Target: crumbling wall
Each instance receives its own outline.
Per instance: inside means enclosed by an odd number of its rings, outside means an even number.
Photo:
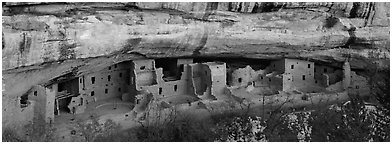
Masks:
[[[253,70],[249,65],[244,68],[240,68],[235,70],[231,73],[231,78],[230,85],[233,86],[245,86],[250,84],[248,83],[255,83],[255,86],[262,86],[270,84],[268,82],[268,81],[263,80],[263,76],[264,78],[267,71],[268,70],[259,70],[257,71]]]
[[[179,80],[165,81],[164,79],[163,68],[151,68],[156,70],[149,70],[149,72],[157,76],[156,77],[155,82],[156,80],[156,84],[141,86],[137,85],[137,90],[144,90],[149,93],[150,93],[158,98],[161,98],[176,95],[182,95],[191,94],[194,92],[192,91],[190,92],[188,87],[189,85],[191,74],[189,70],[187,70],[191,68],[183,64],[186,64],[193,61],[192,59],[179,59],[178,63],[177,61],[176,69],[172,71],[180,70],[178,71],[181,72],[181,76]],[[152,60],[148,61],[136,62],[135,67],[135,69],[137,69],[140,64],[141,63],[145,65],[146,64],[153,64],[154,63],[150,61]],[[135,70],[136,78],[137,83],[144,80],[139,80],[139,78],[145,78],[139,76],[141,70]],[[151,77],[150,77],[146,79],[151,79]]]
[[[134,65],[134,70],[136,74],[135,80],[136,82],[136,86],[137,90],[140,90],[140,87],[145,86],[149,86],[157,84],[157,76],[155,70],[155,63],[153,59],[147,59],[145,60],[135,60],[133,61]]]
[[[84,113],[84,111],[86,108],[86,103],[85,98],[86,100],[85,96],[81,95],[80,95],[76,97],[72,97],[71,101],[68,105],[68,107],[71,111],[71,113],[76,114]]]
[[[104,69],[97,72],[88,74],[83,76],[79,78],[79,91],[81,95],[87,95],[86,99],[90,101],[93,100],[97,101],[116,97],[120,98],[123,93],[129,92],[130,83],[129,79],[130,75],[130,64],[125,62],[126,63],[120,63],[109,66]]]
[[[195,92],[193,92],[197,95],[203,95],[207,90],[208,85],[209,87],[210,82],[208,82],[208,78],[210,77],[210,73],[209,69],[206,69],[205,65],[198,63],[196,64],[192,64],[190,65],[192,70],[192,84],[193,82]]]
[[[314,74],[315,84],[316,84],[323,87],[327,87],[340,81],[342,81],[343,77],[343,71],[340,69],[336,69],[332,67],[320,65],[315,65]]]
[[[137,113],[139,113],[143,112],[147,109],[148,105],[152,99],[153,98],[153,94],[149,92],[143,90],[141,91],[140,91],[138,95],[135,96],[135,106],[133,110]]]

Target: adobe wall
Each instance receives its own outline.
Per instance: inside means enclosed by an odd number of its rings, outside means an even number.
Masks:
[[[327,66],[315,65],[314,76],[316,84],[320,86],[327,87],[340,81],[342,81],[343,77],[343,71],[339,69],[337,69]]]
[[[54,84],[45,88],[46,94],[46,115],[45,113],[46,117],[45,118],[46,122],[50,123],[54,121],[55,120],[54,117],[55,102],[55,98],[58,92],[58,84]]]
[[[255,84],[255,86],[264,86],[269,85],[269,82],[262,79],[262,77],[264,77],[268,70],[259,70],[257,71],[253,70],[249,65],[244,68],[240,68],[233,71],[230,76],[231,76],[230,86],[245,86],[249,84],[254,82]],[[241,80],[238,79],[241,78]]]
[[[224,90],[227,86],[226,85],[226,64],[224,63],[218,63],[212,62],[210,63],[205,63],[206,66],[207,64],[210,74],[210,76],[209,76],[211,84],[209,84],[211,87],[211,94],[215,96],[218,100],[224,98],[222,98],[225,94],[224,95]]]
[[[40,117],[45,118],[46,116],[47,102],[47,98],[46,91],[45,87],[38,85],[34,86],[33,87],[28,95],[28,100],[34,101],[35,102],[34,111],[34,118]],[[51,108],[54,109],[54,107]]]
[[[300,60],[292,59],[285,59],[285,74],[287,74],[283,80],[283,85],[291,85],[289,86],[283,86],[284,90],[284,91],[288,91],[296,89],[305,92],[311,92],[315,91],[310,87],[315,84],[314,75],[314,63],[312,62]]]
[[[133,63],[133,68],[135,72],[135,80],[136,88],[137,90],[141,90],[140,87],[145,86],[151,86],[157,84],[157,78],[158,76],[156,74],[155,63],[153,59],[149,59],[145,60],[134,60]]]
[[[197,95],[202,95],[207,91],[207,87],[210,86],[211,83],[210,78],[210,71],[208,68],[208,66],[198,63],[196,64],[192,64],[190,65],[192,70],[192,81],[194,88],[194,93]]]
[[[97,72],[88,74],[83,76],[79,78],[79,90],[82,95],[87,95],[86,99],[92,100],[93,99],[97,100],[102,100],[116,97],[120,98],[123,93],[129,92],[130,82],[129,83],[130,67],[130,63],[120,63],[118,64],[112,65],[104,69]]]
[[[149,64],[154,64],[150,61],[152,60],[146,61],[144,60],[140,62],[135,62],[136,85],[138,91],[144,90],[148,92],[148,93],[152,93],[155,97],[160,98],[176,95],[180,95],[191,94],[193,93],[193,91],[189,91],[190,89],[188,87],[190,82],[191,76],[191,74],[190,67],[186,65],[183,65],[192,62],[192,60],[180,59],[179,60],[176,67],[179,71],[181,66],[182,68],[181,75],[181,76],[180,80],[168,81],[164,81],[163,76],[163,68],[154,68],[154,65],[152,69],[156,69],[147,71],[150,73],[154,73],[152,74],[157,76],[156,77],[154,81],[156,81],[156,84],[143,85],[139,85],[140,82],[143,82],[143,80],[139,80],[139,78],[152,79],[151,77],[140,77],[139,74],[143,74],[142,70],[137,68],[144,65]]]
[[[6,98],[8,97],[3,96],[2,101],[2,106],[3,110],[2,115],[2,129],[4,132],[4,128],[9,128],[16,131],[19,136],[25,136],[25,131],[22,131],[25,125],[33,121],[34,115],[34,107],[36,107],[36,105],[35,101],[30,100],[28,101],[29,105],[27,107],[21,108],[20,101],[20,97]]]
[[[72,97],[71,101],[68,106],[68,107],[71,111],[71,113],[76,114],[78,114],[83,113],[86,108],[86,100],[85,96],[81,95],[80,95],[76,97]]]

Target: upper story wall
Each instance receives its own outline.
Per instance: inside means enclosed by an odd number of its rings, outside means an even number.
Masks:
[[[87,99],[103,100],[108,98],[119,97],[124,93],[129,92],[130,86],[130,74],[131,62],[124,62],[122,63],[115,64],[99,71],[94,73],[92,73],[79,77],[79,90],[81,94],[87,95]]]

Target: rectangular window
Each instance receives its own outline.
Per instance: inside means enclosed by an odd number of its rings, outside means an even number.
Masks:
[[[105,89],[105,94],[107,94],[108,93],[108,89]]]
[[[176,93],[177,89],[177,85],[174,85],[174,90]]]
[[[294,65],[291,65],[291,69],[294,69]]]
[[[109,65],[108,69],[111,70],[111,67]]]
[[[93,96],[94,96],[95,92],[94,94],[94,91],[91,91],[90,95]]]
[[[324,68],[324,72],[326,73],[327,72],[327,68]]]
[[[119,73],[119,77],[122,77],[122,73]]]
[[[269,82],[271,82],[271,78],[269,78]]]
[[[302,79],[305,80],[305,75],[302,75]]]
[[[34,96],[37,96],[37,91],[34,91]]]
[[[111,79],[111,76],[109,74],[108,76],[108,81],[112,80]]]
[[[263,76],[261,76],[261,80],[263,80]]]
[[[116,65],[115,63],[114,68],[117,68],[117,64]]]
[[[162,94],[162,88],[160,86],[159,91],[158,93],[160,94],[158,95]]]
[[[82,83],[82,78],[80,78],[80,83]]]
[[[121,92],[121,88],[118,88],[118,91]]]
[[[308,68],[312,67],[310,66],[312,65],[308,64]]]
[[[94,84],[95,84],[95,77],[91,77],[91,83]]]

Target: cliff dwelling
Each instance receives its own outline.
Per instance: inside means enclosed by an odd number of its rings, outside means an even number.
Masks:
[[[309,93],[317,93],[340,92],[348,88],[350,92],[357,95],[369,88],[365,85],[358,86],[360,82],[367,81],[362,77],[357,75],[353,72],[348,72],[350,78],[345,77],[348,70],[343,68],[325,66],[309,61],[296,59],[264,60],[256,60],[248,65],[231,61],[220,60],[207,62],[203,61],[197,62],[190,58],[180,58],[176,59],[142,59],[117,63],[100,70],[75,77],[71,73],[55,79],[47,83],[33,87],[27,94],[20,97],[20,107],[24,109],[28,107],[33,107],[34,114],[45,116],[46,121],[51,123],[55,121],[67,122],[66,118],[85,114],[104,115],[114,111],[128,115],[135,115],[141,117],[152,99],[160,101],[162,108],[168,108],[179,105],[190,105],[202,101],[217,101],[228,100],[232,96],[252,100],[258,99],[265,96],[272,97],[278,97],[283,93],[299,92],[304,94]],[[345,81],[351,80],[349,87],[344,85]],[[31,100],[36,106],[29,106]],[[258,68],[255,71],[252,67]]]
[[[365,2],[326,3],[268,2],[163,2],[155,3],[133,2],[99,3],[4,2],[2,6],[3,10],[2,51],[3,84],[2,113],[3,133],[10,137],[9,129],[19,137],[26,137],[27,141],[34,141],[36,130],[47,132],[41,139],[53,133],[57,141],[83,141],[108,140],[112,137],[142,138],[156,136],[165,137],[160,132],[164,130],[174,130],[165,134],[173,134],[176,139],[189,137],[181,135],[195,132],[183,130],[206,127],[216,130],[208,125],[198,126],[199,122],[204,123],[236,122],[236,119],[226,119],[226,116],[235,116],[261,117],[264,121],[279,114],[283,116],[324,110],[328,111],[338,104],[342,107],[350,106],[358,99],[363,100],[362,105],[380,107],[387,94],[375,93],[389,88],[389,83],[384,81],[384,72],[389,71],[389,36],[389,3]],[[173,129],[161,127],[163,123],[172,123]],[[106,126],[116,129],[119,133],[103,130]],[[203,132],[203,137],[208,138],[214,134]],[[190,123],[194,126],[191,128],[184,128]],[[321,128],[306,128],[310,131]],[[178,122],[180,118],[190,120]],[[373,95],[384,96],[376,99]],[[272,122],[284,123],[271,119]]]

